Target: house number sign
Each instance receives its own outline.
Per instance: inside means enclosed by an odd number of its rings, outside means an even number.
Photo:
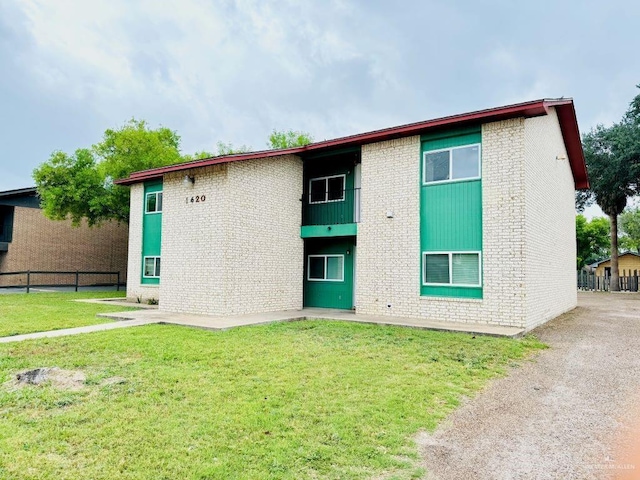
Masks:
[[[186,197],[186,202],[187,204],[192,203],[198,203],[205,202],[206,198],[206,196],[204,195],[195,195],[197,196]]]

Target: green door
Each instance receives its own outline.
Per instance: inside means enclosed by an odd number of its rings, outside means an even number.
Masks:
[[[319,238],[307,239],[305,243],[304,290],[304,306],[343,309],[353,309],[354,255],[354,237],[342,237],[340,238]]]

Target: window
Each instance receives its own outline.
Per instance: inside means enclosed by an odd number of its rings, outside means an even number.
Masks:
[[[477,287],[481,286],[480,271],[480,252],[430,252],[428,253],[423,253],[423,285],[430,285],[472,286]]]
[[[158,255],[158,257],[144,257],[144,268],[143,277],[148,278],[160,278],[160,265],[161,259]]]
[[[307,279],[310,281],[344,281],[344,255],[308,255],[308,264]]]
[[[157,213],[162,212],[162,206],[163,194],[160,190],[160,192],[151,192],[146,194],[145,213]]]
[[[460,147],[456,147],[434,151],[424,152],[424,163],[423,167],[424,173],[423,183],[427,184],[429,183],[448,182],[467,179],[473,179],[480,178],[480,144],[474,144]]]
[[[338,175],[311,179],[309,186],[309,203],[314,204],[340,201],[344,201],[345,197],[345,180],[346,176],[344,175]]]

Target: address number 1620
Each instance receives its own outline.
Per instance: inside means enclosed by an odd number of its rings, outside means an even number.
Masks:
[[[204,195],[195,195],[197,196],[186,197],[186,202],[184,202],[188,204],[191,203],[198,203],[205,202],[206,198],[206,196]]]

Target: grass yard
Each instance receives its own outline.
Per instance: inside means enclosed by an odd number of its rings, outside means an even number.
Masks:
[[[411,438],[422,429],[431,430],[466,397],[543,345],[533,338],[517,340],[318,320],[240,328],[216,332],[166,325],[154,325],[68,337],[0,345],[0,478],[23,479],[329,479],[414,478],[424,474],[417,466],[417,450]],[[57,389],[50,385],[15,387],[11,383],[17,371],[44,366],[81,371],[88,375],[84,387],[77,391]],[[104,381],[114,377],[123,377],[117,382]]]
[[[73,302],[74,299],[89,298],[104,298],[125,297],[125,292],[104,291],[98,292],[68,293],[40,293],[18,294],[0,294],[0,337],[51,330],[106,323],[111,320],[96,317],[96,313],[104,313],[128,310],[122,307]]]

